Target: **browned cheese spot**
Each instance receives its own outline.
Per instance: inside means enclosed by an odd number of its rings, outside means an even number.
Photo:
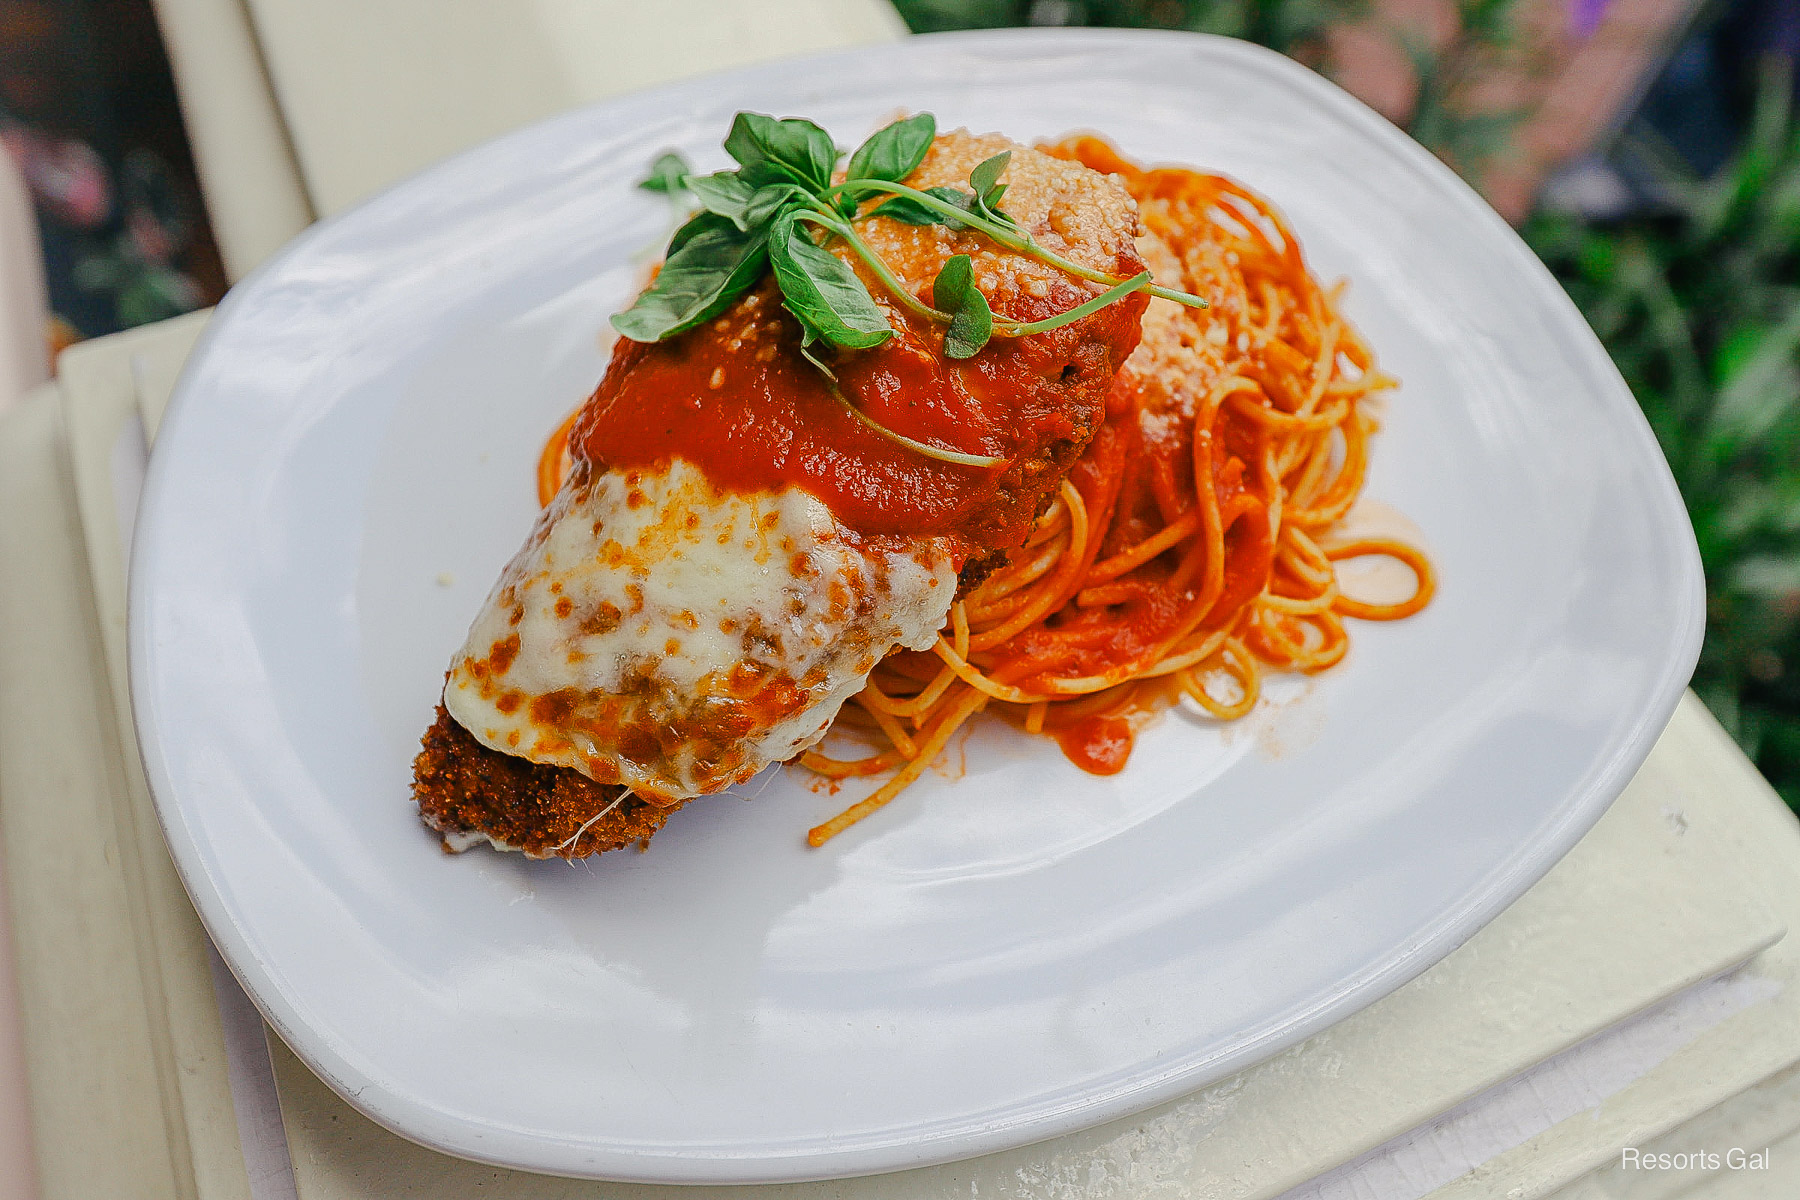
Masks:
[[[529,706],[529,715],[532,722],[537,725],[555,728],[565,725],[575,708],[580,694],[573,689],[563,688],[531,699]]]
[[[589,636],[600,636],[613,632],[621,623],[623,614],[617,606],[609,601],[602,601],[594,610],[583,618],[579,626],[580,632]]]
[[[514,633],[492,644],[488,658],[489,663],[496,674],[503,674],[507,672],[520,651],[521,640],[518,634]]]

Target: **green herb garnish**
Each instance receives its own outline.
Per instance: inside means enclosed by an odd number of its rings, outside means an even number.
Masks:
[[[923,207],[919,202],[903,196],[895,196],[864,215],[875,217],[884,217],[919,226],[942,224],[953,230],[965,227],[960,219]],[[970,194],[946,187],[934,187],[925,190],[927,194],[964,211],[973,211],[974,197]]]
[[[917,168],[929,150],[936,134],[935,119],[931,113],[923,113],[893,123],[874,134],[852,155],[846,170],[847,178],[872,179],[901,182]]]
[[[993,327],[992,313],[983,293],[974,285],[972,260],[969,255],[959,254],[948,259],[933,285],[933,303],[938,309],[952,314],[945,338],[945,355],[953,359],[969,359],[989,340]]]
[[[691,169],[686,160],[679,153],[669,152],[662,154],[653,164],[649,175],[636,185],[644,190],[673,195],[685,188],[684,179]]]
[[[696,176],[677,153],[663,154],[639,187],[671,195],[689,194],[702,210],[674,233],[662,270],[631,307],[611,319],[621,335],[648,343],[679,335],[716,316],[773,269],[786,308],[801,323],[805,356],[826,376],[834,396],[863,422],[900,444],[945,461],[986,466],[999,460],[929,446],[885,429],[863,413],[838,389],[836,377],[810,347],[819,340],[846,351],[875,348],[895,332],[859,274],[827,247],[841,239],[898,303],[920,316],[946,326],[944,352],[951,359],[973,358],[994,336],[1028,336],[1072,323],[1138,290],[1195,307],[1207,306],[1200,297],[1151,285],[1149,273],[1121,280],[1048,251],[1000,209],[1010,151],[992,156],[971,170],[968,191],[944,187],[917,190],[902,183],[923,161],[936,135],[935,118],[927,112],[897,121],[876,132],[851,155],[843,182],[831,183],[838,152],[829,134],[811,121],[740,112],[723,144],[739,168]],[[1038,260],[1078,278],[1107,285],[1107,291],[1068,311],[1035,323],[996,317],[976,285],[970,256],[956,254],[939,272],[929,306],[912,294],[859,233],[855,223],[873,217],[978,231],[1003,248]]]
[[[632,308],[611,318],[614,326],[623,335],[637,341],[657,341],[696,327],[720,313],[761,278],[769,259],[766,230],[750,233],[738,229],[727,218],[705,212],[679,229],[671,243],[671,250],[654,285],[640,296]]]
[[[775,217],[770,234],[770,258],[788,310],[801,322],[805,343],[821,338],[848,349],[865,349],[881,344],[894,334],[891,326],[851,266],[818,245],[803,223],[813,215],[790,207]]]
[[[777,119],[762,114],[739,112],[724,142],[724,148],[740,165],[739,174],[754,187],[781,182],[792,182],[816,194],[830,186],[832,172],[838,156],[835,144],[827,133],[813,122],[799,118]]]
[[[935,460],[980,468],[996,466],[1003,461],[999,458],[956,451],[921,442],[889,429],[862,412],[842,391],[837,376],[830,366],[813,354],[808,345],[802,344],[801,353],[823,377],[828,393],[858,421],[885,438]]]

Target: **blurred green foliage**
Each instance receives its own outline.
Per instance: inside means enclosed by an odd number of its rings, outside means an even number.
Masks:
[[[1014,26],[1030,24],[1154,28],[1204,32],[1250,40],[1301,59],[1315,56],[1326,28],[1334,22],[1363,15],[1367,0],[895,0],[898,10],[914,32]]]
[[[1239,38],[1279,51],[1329,75],[1331,66],[1325,34],[1332,25],[1366,20],[1373,13],[1369,0],[894,0],[897,8],[914,33],[1032,25],[1067,25],[1185,30]],[[1488,162],[1504,148],[1522,113],[1510,110],[1492,111],[1475,104],[1472,92],[1483,75],[1501,65],[1522,62],[1529,53],[1515,20],[1516,0],[1455,0],[1457,30],[1442,45],[1430,45],[1410,29],[1389,30],[1414,66],[1416,92],[1407,132],[1477,182]]]
[[[1508,68],[1530,71],[1532,51],[1516,23],[1517,0],[1456,0],[1457,25],[1455,34],[1440,46],[1427,45],[1415,32],[1400,30],[1396,35],[1411,61],[1417,85],[1412,111],[1406,122],[1407,132],[1479,187],[1490,162],[1508,149],[1510,138],[1526,113],[1518,108],[1494,109],[1481,105],[1473,94],[1483,79]]]
[[[1540,214],[1523,231],[1598,332],[1646,413],[1690,509],[1708,582],[1708,632],[1693,687],[1795,809],[1800,812],[1800,128],[1791,117],[1791,71],[1774,66],[1766,71],[1749,137],[1726,167],[1707,180],[1696,179],[1664,161],[1658,170],[1666,210],[1606,225],[1564,215]],[[1667,158],[1642,144],[1626,148],[1650,160]]]
[[[1800,129],[1789,110],[1791,71],[1768,70],[1750,136],[1730,164],[1709,179],[1693,178],[1648,146],[1635,146],[1637,156],[1658,162],[1666,206],[1654,214],[1605,224],[1570,215],[1539,214],[1523,233],[1592,323],[1637,397],[1670,462],[1694,524],[1708,583],[1707,638],[1692,686],[1796,811],[1800,811]],[[1328,72],[1323,33],[1332,22],[1366,16],[1365,0],[895,0],[914,31],[1040,24],[1134,26],[1220,33],[1259,42]],[[1516,22],[1517,0],[1457,0],[1458,31],[1435,47],[1404,31],[1393,31],[1412,63],[1418,89],[1407,131],[1473,181],[1506,146],[1521,114],[1481,109],[1472,91],[1484,74],[1501,65],[1531,64]]]

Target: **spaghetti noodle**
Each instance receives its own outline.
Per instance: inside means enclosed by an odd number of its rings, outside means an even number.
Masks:
[[[921,775],[971,716],[989,710],[1029,733],[1053,735],[1074,763],[1098,775],[1123,769],[1137,726],[1184,695],[1220,721],[1240,718],[1255,708],[1264,669],[1317,673],[1341,661],[1349,645],[1344,619],[1395,620],[1421,610],[1436,588],[1432,565],[1417,548],[1387,537],[1331,538],[1362,490],[1374,421],[1366,401],[1396,383],[1378,370],[1369,347],[1338,311],[1339,288],[1322,288],[1308,271],[1293,233],[1269,203],[1227,178],[1181,169],[1139,170],[1097,137],[1079,137],[1046,150],[1123,179],[1139,205],[1156,280],[1212,299],[1205,311],[1156,300],[1144,318],[1144,339],[1117,379],[1098,432],[1012,561],[958,599],[933,651],[891,653],[841,713],[833,730],[853,730],[874,742],[876,752],[855,760],[807,750],[799,764],[834,781],[893,773],[864,799],[808,833],[815,847],[884,805]],[[1363,556],[1388,556],[1412,570],[1417,584],[1406,600],[1378,604],[1345,593],[1335,564]],[[539,497],[548,503],[568,470],[570,417],[546,445],[539,469]]]

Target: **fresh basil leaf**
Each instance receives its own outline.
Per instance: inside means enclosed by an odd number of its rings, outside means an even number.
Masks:
[[[686,186],[705,210],[729,218],[740,231],[748,231],[753,224],[746,219],[746,210],[757,191],[736,172],[722,171],[707,175],[689,175],[686,179]]]
[[[686,176],[691,172],[691,166],[681,154],[670,151],[659,156],[652,165],[648,176],[638,182],[637,186],[642,189],[663,194],[674,195],[684,189]]]
[[[630,309],[612,316],[612,325],[624,336],[638,342],[656,342],[696,327],[720,313],[761,278],[768,262],[767,238],[762,232],[746,233],[736,228],[727,217],[705,212],[683,227],[654,283],[639,296]]]
[[[934,308],[951,313],[952,319],[945,335],[944,350],[946,357],[959,360],[972,357],[984,347],[992,336],[993,320],[991,309],[984,295],[974,283],[972,259],[968,255],[958,254],[946,261],[933,284]]]
[[[715,214],[701,212],[696,214],[675,231],[665,252],[665,261],[673,256],[691,239],[698,234],[717,227],[718,221]]]
[[[964,228],[964,223],[925,206],[912,197],[894,196],[867,215],[888,217],[908,224],[923,226],[942,224],[953,230]],[[924,190],[929,194],[966,212],[973,212],[975,201],[973,195],[948,187],[932,187]]]
[[[876,132],[860,146],[850,159],[845,178],[854,179],[876,179],[900,183],[915,170],[928,152],[936,133],[935,117],[929,113],[922,113],[897,121]]]
[[[994,189],[1010,160],[1011,151],[1004,151],[985,160],[972,170],[969,177],[970,184],[976,196],[985,197]]]
[[[756,190],[746,212],[746,220],[752,229],[765,224],[776,216],[782,207],[797,200],[803,200],[810,196],[809,192],[794,184],[785,182],[766,185]]]
[[[829,135],[813,122],[797,118],[779,120],[763,114],[739,112],[723,147],[740,164],[746,181],[758,187],[784,181],[795,183],[816,194],[829,187],[838,152]]]
[[[957,254],[948,259],[942,267],[933,284],[933,306],[942,311],[954,313],[964,304],[966,295],[973,285],[973,267],[971,255]]]
[[[777,217],[770,231],[770,259],[786,305],[809,333],[849,349],[866,349],[880,344],[892,336],[893,329],[859,277],[846,263],[814,243],[804,225],[790,212]]]

